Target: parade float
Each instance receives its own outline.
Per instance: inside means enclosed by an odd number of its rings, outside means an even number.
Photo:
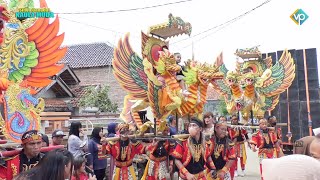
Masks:
[[[140,56],[134,52],[129,42],[129,35],[127,34],[122,40],[120,39],[117,46],[114,51],[114,58],[112,63],[113,67],[113,73],[118,82],[124,90],[128,93],[124,100],[124,107],[121,113],[120,118],[124,120],[128,123],[132,122],[140,128],[143,124],[137,112],[147,109],[147,118],[159,125],[161,121],[164,122],[169,115],[173,115],[181,117],[186,116],[201,116],[206,99],[207,88],[210,82],[219,79],[223,78],[223,74],[219,72],[218,64],[215,63],[222,61],[222,54],[218,56],[216,61],[211,64],[204,63],[200,63],[194,60],[187,61],[183,73],[185,77],[183,79],[187,85],[187,89],[189,93],[186,97],[182,92],[182,87],[180,86],[176,77],[176,73],[182,70],[180,65],[176,61],[175,57],[170,51],[168,39],[179,35],[190,35],[192,28],[190,23],[184,21],[179,17],[174,17],[171,13],[167,22],[151,26],[147,34],[142,32],[142,55]]]
[[[57,74],[65,65],[56,63],[63,58],[66,52],[67,48],[60,48],[64,38],[64,33],[58,35],[59,29],[59,19],[57,16],[51,24],[49,18],[17,18],[16,13],[22,8],[33,8],[33,1],[13,1],[9,4],[1,0],[0,3],[0,17],[1,25],[0,40],[1,46],[0,53],[1,65],[0,76],[0,85],[1,93],[0,97],[1,107],[1,112],[0,121],[1,131],[6,140],[3,140],[2,143],[11,143],[21,144],[21,137],[24,132],[31,130],[40,130],[40,114],[44,109],[44,100],[34,96],[39,90],[53,82],[53,76]],[[12,156],[20,151],[2,151],[2,157]],[[40,0],[40,9],[47,9],[48,7],[45,0]]]
[[[228,70],[223,62],[220,62],[220,70],[224,75],[224,79],[212,82],[214,89],[220,93],[224,98],[224,99],[228,113],[232,115],[236,114],[240,114],[241,122],[246,125],[250,119],[259,119],[264,117],[266,113],[272,111],[278,103],[280,94],[290,87],[295,77],[295,66],[294,61],[287,49],[285,50],[274,66],[272,63],[272,57],[267,57],[262,60],[262,54],[256,46],[252,48],[242,49],[238,49],[235,54],[238,57],[242,59],[242,62],[238,59],[235,70],[233,71]]]

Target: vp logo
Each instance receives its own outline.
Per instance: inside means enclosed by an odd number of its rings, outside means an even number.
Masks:
[[[307,20],[309,16],[301,9],[297,9],[290,17],[297,25],[301,25]]]

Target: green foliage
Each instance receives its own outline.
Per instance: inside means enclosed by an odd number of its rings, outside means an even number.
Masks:
[[[226,108],[226,104],[224,99],[225,98],[221,97],[219,98],[219,102],[217,106],[217,110],[219,113],[219,114],[224,116],[228,115],[228,112]]]
[[[116,113],[118,110],[118,104],[111,101],[109,98],[108,94],[109,90],[109,86],[106,85],[98,88],[91,86],[87,87],[85,90],[86,93],[79,99],[79,105],[82,107],[98,107],[100,112],[109,112]]]

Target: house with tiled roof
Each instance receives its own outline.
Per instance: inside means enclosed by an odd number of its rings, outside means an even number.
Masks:
[[[124,96],[127,94],[122,89],[114,77],[112,71],[113,46],[107,43],[91,43],[87,44],[80,44],[68,46],[67,52],[65,56],[61,61],[71,67],[76,75],[80,80],[79,85],[72,88],[72,92],[75,93],[75,98],[72,99],[71,103],[74,108],[78,108],[78,104],[79,98],[84,95],[84,91],[85,87],[89,86],[106,85],[110,86],[109,96],[112,101],[118,103],[120,108],[122,107]]]

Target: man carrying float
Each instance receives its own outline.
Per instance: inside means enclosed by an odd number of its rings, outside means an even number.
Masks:
[[[278,141],[277,142],[276,146],[277,150],[277,156],[278,158],[284,156],[282,149],[282,132],[281,127],[276,128],[277,124],[277,120],[275,116],[269,116],[268,119],[268,127],[273,127]]]
[[[245,172],[245,166],[247,157],[246,152],[245,141],[249,142],[249,139],[247,131],[243,128],[242,129],[238,128],[229,128],[228,130],[230,138],[235,144],[234,148],[235,150],[236,157],[234,165],[230,170],[231,175],[233,172],[231,171],[234,171],[234,175],[237,176],[238,157],[240,160],[241,167],[242,171],[242,174],[240,175],[244,176],[245,175],[244,170]],[[233,115],[231,118],[231,124],[234,125],[239,125],[237,116]]]
[[[171,155],[174,149],[175,143],[175,142],[168,139],[161,140],[161,136],[160,140],[154,139],[152,144],[148,145],[146,148],[146,153],[149,158],[149,160],[143,176],[142,180],[166,180],[167,178],[167,174],[170,173],[171,175],[173,168],[173,160],[170,155]],[[159,128],[159,133],[164,136],[167,136],[169,132],[169,128],[167,124],[166,126],[165,124],[164,129]]]
[[[219,121],[215,126],[215,135],[211,140],[214,145],[214,150],[211,154],[211,157],[213,161],[216,168],[217,173],[213,174],[212,175],[214,180],[232,180],[229,170],[233,165],[235,161],[236,157],[235,151],[234,148],[234,143],[228,138],[226,134],[227,132],[227,124],[223,121]]]
[[[133,159],[136,154],[143,154],[145,150],[145,146],[138,141],[137,141],[133,139],[129,139],[129,132],[130,132],[128,123],[120,123],[118,126],[118,130],[120,134],[120,138],[115,138],[114,137],[115,141],[109,141],[107,142],[108,139],[102,139],[102,152],[108,154],[110,154],[115,160],[115,166],[113,174],[113,180],[118,180],[122,179],[131,180],[137,180],[137,179],[133,165]]]
[[[251,146],[251,149],[255,152],[257,151],[256,147],[259,148],[258,153],[259,160],[260,166],[260,172],[262,177],[262,165],[261,163],[263,159],[270,159],[277,158],[277,155],[276,144],[278,140],[273,130],[269,130],[269,128],[267,126],[267,120],[263,118],[259,122],[259,127],[260,127],[259,131],[258,131],[252,135],[252,138],[250,142]],[[263,176],[262,179],[263,180]]]
[[[198,119],[193,117],[190,122],[188,130],[189,130],[190,135],[188,138],[178,141],[175,149],[172,154],[175,159],[175,163],[179,170],[179,179],[183,179],[192,180],[190,179],[206,180],[208,171],[215,171],[215,166],[210,156],[210,155],[214,148],[214,145],[210,139],[205,138],[202,132],[203,126],[203,122]]]

